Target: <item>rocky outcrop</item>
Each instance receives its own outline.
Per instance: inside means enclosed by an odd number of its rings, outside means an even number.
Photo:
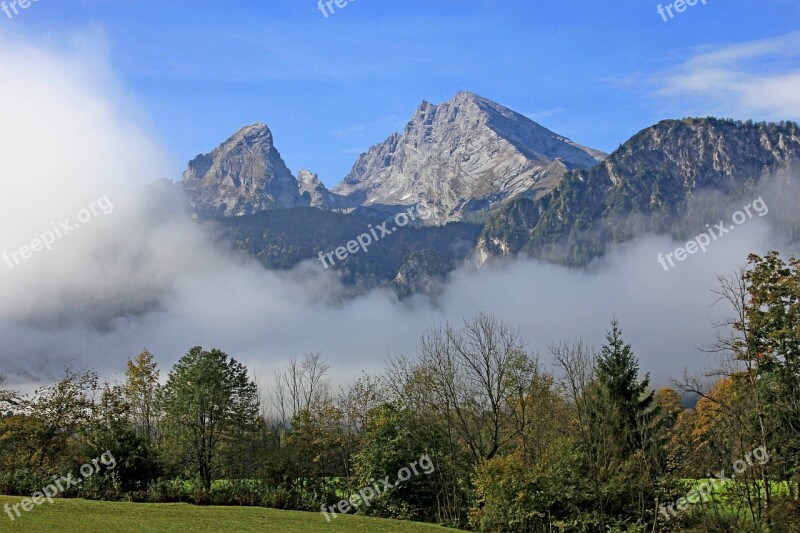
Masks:
[[[272,133],[265,124],[259,123],[241,129],[210,153],[201,155],[192,160],[183,175],[183,185],[197,214],[205,217],[228,216],[238,216],[257,213],[264,210],[309,205],[308,200],[303,198],[297,181],[290,172],[273,143]]]
[[[350,207],[345,199],[329,191],[318,177],[318,175],[302,168],[298,173],[297,180],[301,196],[304,198],[303,202],[312,207],[317,207],[325,209],[337,209]]]
[[[571,171],[550,194],[540,199],[517,199],[496,212],[487,223],[476,249],[475,257],[481,262],[493,256],[515,255],[521,252],[539,258],[581,267],[604,253],[610,242],[623,242],[642,234],[695,235],[700,221],[718,220],[729,215],[726,198],[734,196],[748,197],[747,190],[758,186],[764,176],[792,176],[800,169],[800,129],[796,123],[767,124],[706,118],[702,119],[665,120],[636,134],[603,162],[589,171]],[[716,197],[719,201],[699,203],[704,194]]]
[[[429,222],[440,224],[464,218],[471,213],[491,209],[518,195],[540,196],[552,190],[568,170],[590,168],[604,159],[605,154],[581,146],[548,130],[524,116],[472,93],[462,92],[449,101],[439,105],[423,102],[404,130],[403,134],[393,134],[383,143],[373,147],[359,158],[348,176],[333,191],[357,204],[411,205],[420,202],[429,203],[434,213]]]

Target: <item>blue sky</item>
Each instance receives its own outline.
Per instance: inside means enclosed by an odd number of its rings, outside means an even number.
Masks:
[[[280,152],[293,172],[305,167],[317,173],[328,186],[336,184],[348,171],[358,154],[402,127],[422,100],[438,103],[465,89],[499,102],[582,144],[610,151],[639,130],[662,119],[706,114],[771,120],[800,119],[800,2],[788,0],[706,0],[665,22],[656,11],[659,2],[647,0],[495,0],[356,0],[325,19],[314,0],[170,0],[39,0],[10,20],[0,12],[0,30],[28,42],[68,47],[75,40],[88,39],[101,48],[121,88],[169,154],[172,180],[178,178],[187,161],[197,153],[209,151],[241,126],[260,121],[270,125]]]

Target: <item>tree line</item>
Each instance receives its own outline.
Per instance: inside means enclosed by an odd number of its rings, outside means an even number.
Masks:
[[[715,372],[701,376],[687,375],[655,391],[616,319],[612,319],[604,345],[597,351],[582,342],[565,342],[549,347],[549,365],[526,346],[515,327],[482,313],[459,324],[433,328],[421,337],[416,356],[392,358],[380,375],[365,375],[334,391],[326,362],[317,352],[292,360],[266,383],[256,381],[246,367],[219,349],[191,348],[163,377],[153,355],[146,350],[129,360],[123,383],[101,383],[96,372],[67,370],[61,379],[26,396],[0,388],[0,494],[30,495],[53,478],[108,450],[116,459],[117,467],[68,490],[67,496],[135,501],[258,506],[319,512],[426,455],[436,467],[426,476],[414,476],[358,510],[361,514],[433,522],[471,530],[521,532],[798,531],[800,513],[800,261],[771,252],[764,257],[751,254],[747,267],[720,279],[716,294],[732,309],[730,318],[717,325],[717,342],[708,348],[718,362]]]

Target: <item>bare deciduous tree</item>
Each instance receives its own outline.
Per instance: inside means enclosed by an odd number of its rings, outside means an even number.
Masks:
[[[302,361],[293,356],[287,367],[276,371],[272,402],[283,426],[286,427],[291,419],[300,412],[318,407],[330,401],[330,384],[326,378],[330,366],[323,362],[320,353],[312,352],[304,355]]]
[[[428,377],[434,407],[443,414],[468,446],[476,462],[494,457],[503,446],[515,438],[520,430],[514,422],[522,405],[518,400],[518,391],[527,389],[532,381],[538,365],[528,353],[517,332],[491,316],[480,314],[476,318],[464,322],[464,330],[458,330],[449,325],[443,329],[435,330],[423,336],[420,347],[420,369]]]

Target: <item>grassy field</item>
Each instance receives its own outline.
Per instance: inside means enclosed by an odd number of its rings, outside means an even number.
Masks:
[[[140,504],[60,499],[51,504],[46,503],[26,513],[21,511],[22,517],[12,521],[2,509],[4,504],[20,503],[21,498],[6,497],[0,496],[0,532],[41,533],[59,531],[82,533],[151,533],[259,532],[272,531],[278,532],[325,533],[392,533],[454,531],[440,526],[399,521],[346,516],[341,516],[327,523],[322,514],[272,510],[260,508],[228,507],[201,507],[184,504]]]

